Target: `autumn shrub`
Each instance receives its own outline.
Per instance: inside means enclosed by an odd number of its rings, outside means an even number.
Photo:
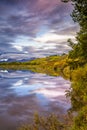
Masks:
[[[74,125],[73,125],[71,130],[87,130],[87,106],[84,107],[80,110],[78,114],[74,119]]]
[[[65,126],[59,121],[58,120],[57,116],[53,114],[50,115],[46,117],[39,116],[38,114],[35,114],[34,119],[32,123],[33,124],[24,125],[21,127],[17,129],[20,130],[67,130]]]

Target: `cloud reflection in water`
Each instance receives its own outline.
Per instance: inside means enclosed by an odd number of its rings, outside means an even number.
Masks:
[[[61,114],[65,113],[68,108],[70,107],[70,103],[68,99],[66,99],[65,94],[65,90],[70,88],[70,82],[65,80],[61,77],[56,77],[48,76],[44,74],[40,74],[32,73],[28,71],[0,71],[0,114],[0,122],[5,122],[0,125],[0,129],[6,130],[6,127],[9,127],[9,130],[10,130],[10,126],[13,129],[12,127],[19,122],[23,121],[24,122],[30,119],[34,113],[36,111],[37,111],[42,114],[44,114],[52,112],[60,114],[61,112]],[[6,122],[7,118],[5,117],[8,117],[9,123],[7,124]]]

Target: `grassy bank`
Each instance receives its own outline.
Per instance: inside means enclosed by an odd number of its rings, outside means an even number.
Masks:
[[[54,76],[61,76],[71,81],[71,88],[68,92],[67,90],[67,97],[68,95],[71,99],[71,102],[72,106],[69,112],[70,119],[69,117],[67,120],[67,122],[60,122],[56,116],[50,116],[46,118],[43,118],[38,115],[37,114],[37,118],[35,118],[33,123],[30,125],[25,125],[22,127],[18,129],[21,130],[87,130],[87,63],[83,60],[75,59],[71,59],[66,55],[62,55],[64,56],[51,56],[44,58],[40,58],[30,61],[26,62],[22,62],[4,63],[0,63],[0,68],[6,69],[23,70],[30,70],[34,72],[43,73]],[[76,112],[75,116],[73,116],[73,113]],[[71,117],[72,115],[72,119],[71,121]],[[65,118],[64,120],[66,120]]]
[[[34,72],[47,74],[48,75],[56,76],[60,76],[60,75],[65,78],[72,80],[74,80],[74,77],[77,77],[75,76],[79,77],[77,75],[79,75],[80,71],[80,67],[83,72],[84,68],[86,71],[86,66],[87,64],[83,61],[78,60],[80,59],[73,59],[75,60],[68,58],[68,55],[64,55],[60,56],[54,55],[55,56],[50,56],[43,58],[38,58],[30,61],[24,62],[4,62],[0,63],[0,68],[3,69],[10,70],[8,69],[12,70],[10,69],[15,70],[30,70]],[[76,76],[74,74],[77,74]]]
[[[30,70],[34,72],[41,73],[45,73],[49,75],[57,76],[61,74],[60,73],[62,69],[62,66],[63,68],[65,63],[66,65],[66,57],[68,56],[48,56],[50,57],[42,58],[38,58],[34,60],[25,62],[15,62],[7,63],[9,62],[1,63],[0,64],[0,68],[10,70],[8,69],[19,70]]]

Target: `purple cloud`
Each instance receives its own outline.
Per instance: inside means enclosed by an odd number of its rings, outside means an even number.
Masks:
[[[41,36],[48,32],[53,31],[53,34],[63,35],[67,34],[65,35],[71,34],[72,36],[75,35],[76,31],[78,30],[78,26],[74,24],[70,16],[70,14],[72,10],[72,6],[70,3],[66,4],[62,2],[61,1],[61,0],[21,0],[0,0],[0,39],[0,50],[6,51],[6,49],[4,45],[7,45],[10,52],[14,51],[15,41],[20,41],[19,37],[28,37],[32,39],[31,41],[31,45],[29,40],[29,46],[32,46],[32,44],[34,44],[36,37],[37,39]],[[24,45],[20,43],[20,46],[25,46],[26,42],[24,40]],[[42,46],[43,50],[43,54],[46,55],[45,53],[47,53]],[[48,42],[44,43],[44,45],[48,45],[49,40],[48,38]],[[35,51],[35,47],[34,50],[35,54],[36,52],[38,53],[40,52]],[[55,43],[56,43],[55,39],[54,42]],[[42,43],[38,43],[38,45]],[[3,43],[3,47],[2,49],[2,45]],[[61,42],[58,43],[61,44]],[[38,49],[40,48],[39,46]],[[62,52],[64,49],[63,47],[63,49]],[[24,48],[23,51],[25,50]],[[50,53],[50,48],[49,51]],[[51,41],[50,42],[51,44]],[[17,45],[17,42],[16,43]],[[31,50],[30,51],[31,53]]]

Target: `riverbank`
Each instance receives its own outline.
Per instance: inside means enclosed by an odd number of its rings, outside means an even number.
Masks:
[[[34,60],[25,62],[10,62],[12,63],[6,62],[0,63],[0,68],[4,69],[8,69],[7,70],[9,69],[16,70],[30,70],[34,72],[40,73],[44,73],[49,75],[58,76],[60,71],[65,63],[66,59],[67,56],[48,56],[50,57],[42,58],[38,58]]]
[[[71,100],[72,106],[70,110],[70,115],[72,115],[72,125],[70,126],[69,127],[70,130],[86,130],[87,128],[87,93],[87,63],[85,63],[85,61],[77,59],[72,59],[68,58],[68,55],[64,55],[60,56],[51,56],[44,58],[39,58],[31,61],[25,62],[20,62],[4,63],[0,63],[0,68],[6,69],[7,70],[11,69],[16,70],[30,70],[34,72],[48,74],[46,75],[58,76],[62,76],[62,77],[71,81],[71,87],[69,91],[67,91],[67,96],[69,96]],[[65,129],[68,130],[68,123],[66,127],[64,126],[67,124],[63,124],[61,130]],[[75,116],[73,116],[74,111],[75,112],[79,114],[75,114]],[[41,123],[37,125],[43,125],[43,123],[42,122],[38,122]],[[55,129],[52,128],[52,130],[57,130],[56,127],[57,127],[56,125]],[[32,130],[26,126],[27,128],[25,129],[30,130]],[[52,120],[54,123],[54,116]],[[21,128],[21,130],[24,130],[24,128]],[[44,130],[46,129],[44,127]],[[40,118],[42,118],[41,116]],[[62,123],[58,123],[60,124]],[[60,126],[62,125],[58,125]],[[32,127],[34,127],[33,125]],[[33,130],[33,128],[31,129]],[[69,123],[69,120],[68,121]],[[55,123],[54,124],[55,126]],[[44,126],[45,127],[45,124]]]
[[[12,70],[10,69],[15,70],[30,70],[36,73],[36,72],[39,73],[43,73],[49,75],[56,76],[60,76],[60,75],[65,78],[67,79],[74,80],[75,76],[74,74],[76,73],[80,73],[77,71],[80,71],[80,67],[82,71],[83,69],[83,71],[87,69],[86,65],[87,67],[87,64],[83,61],[78,60],[80,59],[73,59],[75,60],[68,58],[68,55],[61,55],[63,56],[54,55],[52,56],[50,56],[43,58],[38,58],[30,61],[24,62],[2,62],[0,63],[0,67],[1,69]]]

